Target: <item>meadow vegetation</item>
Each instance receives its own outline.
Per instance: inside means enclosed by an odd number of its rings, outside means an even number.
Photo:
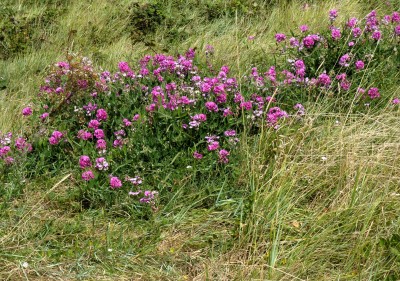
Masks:
[[[400,122],[400,4],[396,1],[248,1],[173,0],[151,1],[4,0],[0,11],[0,280],[387,280],[398,280],[400,276],[400,178],[399,174]]]

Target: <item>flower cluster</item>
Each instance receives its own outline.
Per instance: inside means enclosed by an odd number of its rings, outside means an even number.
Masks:
[[[386,95],[381,83],[365,72],[376,66],[380,53],[371,53],[378,43],[388,50],[394,45],[388,38],[398,41],[400,16],[397,12],[379,19],[376,12],[372,11],[365,19],[350,18],[344,26],[335,26],[340,12],[333,10],[329,12],[330,25],[321,33],[313,33],[308,26],[302,25],[292,37],[279,33],[275,35],[276,47],[280,49],[276,65],[269,65],[266,69],[251,67],[239,86],[237,78],[232,75],[228,66],[224,65],[214,71],[197,63],[195,50],[191,49],[185,54],[175,57],[162,54],[146,55],[137,63],[121,61],[114,71],[96,71],[88,59],[72,55],[54,65],[41,88],[37,104],[24,108],[22,114],[26,120],[39,121],[35,125],[47,136],[44,140],[50,153],[66,153],[74,156],[74,163],[83,183],[89,186],[106,186],[116,192],[133,186],[136,191],[129,191],[129,195],[140,196],[139,201],[154,206],[158,191],[139,189],[143,181],[139,176],[132,178],[128,175],[135,171],[145,177],[157,168],[172,169],[174,165],[232,167],[241,135],[244,131],[255,134],[265,129],[273,133],[284,128],[292,120],[302,120],[306,114],[307,103],[318,100],[322,97],[336,98],[335,102],[352,103],[354,99],[357,106],[366,99],[370,105]],[[32,151],[32,145],[23,137],[12,140],[12,134],[0,134],[0,158],[7,164],[12,164],[12,151],[24,153]],[[208,67],[214,50],[211,45],[205,48]],[[392,105],[399,104],[399,99],[393,99]]]

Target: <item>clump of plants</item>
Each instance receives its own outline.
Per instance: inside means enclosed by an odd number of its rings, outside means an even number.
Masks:
[[[192,49],[176,57],[163,54],[146,55],[138,63],[120,62],[115,72],[97,71],[89,59],[71,53],[65,60],[54,64],[40,89],[37,100],[22,110],[23,118],[29,118],[35,133],[28,136],[13,137],[11,133],[0,134],[0,168],[4,172],[17,167],[19,155],[25,155],[38,170],[52,163],[55,168],[59,162],[73,170],[76,183],[83,191],[86,197],[95,202],[97,197],[112,203],[115,194],[137,198],[137,202],[147,204],[156,210],[158,195],[172,190],[157,190],[160,179],[176,180],[185,176],[182,170],[193,169],[198,176],[228,172],[233,174],[239,160],[240,142],[243,135],[249,136],[256,135],[262,130],[273,136],[279,137],[276,132],[288,126],[298,126],[306,114],[308,104],[327,98],[337,100],[337,106],[331,110],[347,109],[362,111],[377,106],[377,100],[393,98],[390,94],[382,91],[380,83],[374,76],[380,60],[386,60],[389,53],[393,54],[400,37],[400,14],[395,12],[380,19],[373,10],[365,19],[349,19],[345,26],[339,28],[333,25],[338,12],[333,9],[330,13],[331,24],[322,34],[312,34],[306,25],[299,27],[299,33],[290,38],[278,32],[275,38],[282,55],[276,58],[277,64],[263,70],[253,67],[240,85],[237,78],[232,76],[228,66],[221,66],[217,72],[212,66],[213,46],[206,46],[207,65],[196,59],[196,52]],[[395,98],[390,101],[394,107],[399,103],[399,99]],[[395,63],[386,67],[398,67]]]

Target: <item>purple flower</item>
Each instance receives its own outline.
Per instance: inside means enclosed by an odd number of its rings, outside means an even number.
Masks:
[[[32,115],[33,112],[31,107],[27,107],[23,109],[22,112],[23,116],[28,116]]]
[[[338,11],[335,9],[331,10],[329,12],[329,18],[332,22],[333,21],[338,17]]]
[[[101,129],[96,129],[94,132],[94,136],[98,139],[103,139],[105,136],[104,131]]]
[[[105,152],[107,144],[105,140],[103,139],[98,139],[96,143],[96,149],[101,151]]]
[[[381,32],[379,30],[375,30],[372,34],[372,38],[377,41],[379,41],[381,38]]]
[[[122,183],[120,179],[117,177],[111,177],[110,180],[110,186],[113,190],[114,189],[122,187]]]
[[[341,38],[341,34],[340,29],[336,28],[332,27],[334,28],[331,28],[331,32],[332,38],[333,40],[337,40]]]
[[[361,28],[357,27],[356,27],[352,29],[353,37],[357,38],[361,35],[362,31]]]
[[[274,126],[276,129],[277,127],[277,123],[279,119],[288,117],[288,114],[284,111],[278,107],[273,107],[271,108],[270,108],[268,113],[267,116],[267,121],[269,126]]]
[[[15,142],[15,147],[20,151],[31,152],[32,150],[33,149],[31,144],[27,142],[25,138],[19,137],[21,138],[17,138]]]
[[[41,118],[42,120],[43,121],[49,117],[49,113],[46,112],[39,116],[40,120]]]
[[[219,142],[217,141],[212,141],[208,146],[208,150],[211,151],[217,150],[219,147]]]
[[[363,61],[359,60],[360,61],[356,61],[355,64],[356,70],[360,70],[364,68],[365,65]]]
[[[95,168],[99,170],[107,170],[109,166],[109,165],[105,158],[103,157],[101,157],[96,159],[96,163]]]
[[[380,97],[380,94],[378,88],[373,87],[368,90],[368,94],[371,99],[375,99]]]
[[[294,37],[291,37],[289,40],[289,42],[290,46],[295,47],[299,47],[300,45],[299,41]]]
[[[310,35],[308,36],[306,36],[303,40],[303,45],[307,48],[312,48],[315,44],[314,38]]]
[[[125,118],[124,117],[123,122],[124,126],[127,127],[131,126],[132,124],[132,122]]]
[[[331,80],[329,76],[329,75],[325,74],[327,73],[321,73],[323,74],[319,75],[318,80],[318,84],[326,87],[330,85],[331,84]]]
[[[303,116],[305,113],[305,109],[303,105],[299,103],[295,105],[294,108],[296,111],[297,109],[297,115]]]
[[[86,181],[91,181],[89,180],[94,179],[94,175],[92,171],[90,170],[83,172],[82,175],[82,179]]]
[[[351,59],[349,54],[346,54],[342,56],[339,61],[339,65],[346,67],[350,66],[349,65],[349,63],[350,59]]]
[[[393,12],[392,17],[392,22],[395,23],[399,23],[400,21],[400,13],[398,12]]]
[[[49,143],[52,145],[54,145],[58,144],[64,135],[60,132],[58,131],[54,131],[49,139]]]
[[[92,165],[91,161],[89,156],[85,155],[81,155],[83,156],[80,156],[79,163],[80,167],[83,169],[87,167],[91,167]]]
[[[142,184],[143,181],[141,177],[137,176],[136,176],[132,178],[126,177],[125,180],[131,182],[134,186],[138,186],[138,185]]]
[[[251,110],[252,108],[252,102],[250,101],[246,101],[248,102],[241,102],[240,104],[240,108],[246,110]]]
[[[392,101],[392,105],[393,104],[395,105],[400,104],[400,99],[396,97],[396,99],[395,97]]]
[[[352,18],[350,18],[346,25],[350,28],[354,28],[356,26],[358,19],[354,17]]]
[[[9,146],[5,146],[1,148],[0,146],[0,157],[4,157],[5,155],[9,153],[10,149],[11,150]]]
[[[91,120],[88,124],[88,127],[96,130],[100,126],[100,122],[99,121],[94,119],[95,120]]]
[[[400,36],[400,25],[397,25],[394,30],[395,34],[395,35]]]
[[[48,139],[50,144],[53,145],[55,145],[59,143],[59,142],[56,138],[52,137],[51,137]]]
[[[228,137],[235,136],[236,135],[236,131],[234,130],[228,130],[224,132],[224,135]]]
[[[208,119],[207,118],[205,114],[197,114],[193,116],[192,119],[197,121],[204,122]]]
[[[218,107],[216,103],[211,101],[209,101],[205,103],[205,107],[206,107],[208,111],[212,112],[216,112],[218,111]]]
[[[348,91],[351,85],[351,82],[345,79],[344,80],[340,82],[340,85],[341,89],[346,90],[344,91]]]
[[[113,147],[118,148],[122,148],[123,144],[123,140],[121,139],[116,139],[115,141],[114,139],[113,146]]]
[[[278,44],[279,43],[283,41],[286,40],[286,35],[281,33],[277,33],[275,36],[275,38]]]
[[[8,157],[5,158],[4,161],[6,165],[10,165],[14,163],[14,158],[8,156]]]
[[[228,116],[233,115],[233,113],[229,107],[227,109],[226,107],[223,111],[223,117],[227,117]]]
[[[196,151],[193,153],[193,157],[197,159],[202,159],[203,157],[203,155]]]
[[[302,25],[299,27],[301,32],[304,32],[308,31],[309,27],[306,25]]]
[[[119,62],[118,66],[120,71],[120,72],[125,73],[131,72],[131,70],[127,62]]]
[[[92,133],[89,132],[84,130],[79,130],[78,133],[77,137],[80,139],[87,140],[92,138],[93,137]]]
[[[105,109],[98,109],[96,115],[97,119],[101,121],[103,120],[105,121],[108,117],[108,115]]]
[[[222,163],[227,164],[229,161],[228,156],[230,155],[229,151],[228,151],[224,149],[223,149],[219,151],[219,162]]]

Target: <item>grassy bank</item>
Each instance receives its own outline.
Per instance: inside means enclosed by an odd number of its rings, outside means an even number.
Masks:
[[[0,279],[9,280],[307,280],[397,280],[400,275],[399,167],[400,111],[384,105],[378,113],[332,112],[329,102],[309,105],[301,126],[287,127],[273,137],[265,131],[253,137],[243,135],[241,139],[239,168],[233,182],[229,175],[197,179],[189,168],[181,172],[184,177],[172,186],[170,200],[156,211],[141,217],[133,216],[125,205],[116,205],[111,208],[88,208],[81,202],[71,167],[28,178],[32,171],[13,170],[13,178],[1,188],[0,243]],[[95,64],[108,69],[122,60],[136,60],[148,53],[163,52],[171,54],[183,53],[190,47],[195,47],[204,59],[206,44],[215,48],[215,66],[230,65],[234,74],[241,79],[252,66],[269,66],[277,49],[272,39],[277,32],[289,33],[290,29],[307,23],[315,32],[329,23],[328,11],[334,7],[340,11],[339,22],[353,16],[364,17],[373,7],[379,11],[400,9],[382,4],[377,7],[367,1],[318,1],[307,4],[299,1],[165,1],[134,4],[130,1],[6,1],[7,15],[16,19],[27,37],[15,37],[17,30],[10,28],[10,38],[17,38],[19,42],[9,43],[0,63],[0,74],[4,89],[0,91],[0,130],[20,133],[26,130],[26,119],[19,118],[21,110],[35,98],[49,65],[62,59],[68,49],[91,58]],[[400,95],[399,85],[388,83],[392,97]],[[168,176],[160,180],[159,186],[168,185]],[[274,155],[274,161],[266,161],[268,155]]]

